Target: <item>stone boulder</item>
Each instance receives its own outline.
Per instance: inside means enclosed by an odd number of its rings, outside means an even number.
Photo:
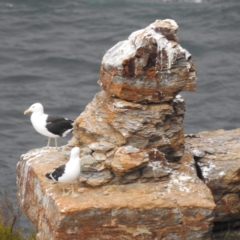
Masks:
[[[148,104],[135,103],[112,97],[107,94],[103,90],[102,92],[97,93],[92,102],[88,104],[85,110],[74,122],[74,135],[72,141],[71,141],[73,145],[90,145],[89,147],[94,151],[101,152],[107,152],[115,148],[126,144],[137,147],[142,149],[147,148],[156,147],[160,150],[169,148],[169,152],[172,150],[178,151],[183,147],[184,139],[182,124],[185,111],[185,103],[179,94],[174,99],[174,100],[168,103]],[[105,149],[97,150],[90,144],[107,145],[111,145],[111,147],[105,147]]]
[[[91,103],[89,103],[85,110],[74,122],[74,135],[69,145],[77,145],[85,147],[84,156],[85,167],[83,167],[84,182],[88,184],[93,183],[90,179],[92,175],[91,171],[95,174],[100,171],[110,170],[113,174],[108,174],[108,180],[99,181],[99,183],[120,184],[126,181],[125,175],[129,175],[130,172],[139,171],[138,177],[143,169],[149,163],[178,161],[182,155],[184,150],[184,137],[182,124],[185,110],[185,103],[179,94],[170,103],[157,103],[147,104],[131,102],[109,96],[106,92],[102,91],[96,95]],[[134,152],[124,151],[131,148]],[[135,181],[139,180],[136,176]]]
[[[131,34],[128,39],[120,42],[107,51],[102,60],[99,83],[103,90],[124,100],[138,102],[148,101],[149,102],[166,102],[172,100],[181,90],[194,91],[196,86],[196,71],[189,52],[183,48],[178,44],[176,34],[178,26],[174,20],[167,19],[165,20],[157,20],[144,29],[139,30]]]
[[[202,132],[196,135],[186,135],[186,149],[194,155],[196,163],[199,169],[199,175],[211,191],[216,204],[214,224],[214,230],[222,230],[226,228],[240,226],[240,203],[239,199],[240,193],[240,129],[230,130],[232,131],[219,130],[207,132]]]

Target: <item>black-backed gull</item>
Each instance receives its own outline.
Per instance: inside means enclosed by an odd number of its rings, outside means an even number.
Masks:
[[[66,118],[55,116],[51,116],[44,113],[44,109],[41,103],[36,103],[32,105],[31,105],[29,109],[27,109],[24,113],[25,115],[32,111],[31,120],[32,124],[36,131],[41,134],[45,136],[49,137],[47,145],[47,148],[49,148],[51,138],[55,138],[55,146],[57,150],[57,139],[60,137],[64,137],[70,132],[73,130],[73,124],[72,126],[73,121]]]
[[[81,170],[80,160],[81,160],[79,156],[80,151],[79,147],[74,147],[71,151],[69,160],[67,163],[56,168],[55,169],[52,173],[47,173],[45,176],[49,179],[53,180],[57,182],[64,183],[71,183],[72,185],[72,195],[74,195],[73,182],[77,180],[79,178]],[[63,194],[65,194],[64,191],[64,186],[63,189]]]

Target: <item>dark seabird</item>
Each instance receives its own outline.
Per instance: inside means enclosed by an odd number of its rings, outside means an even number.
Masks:
[[[44,113],[44,109],[41,103],[36,103],[32,105],[31,105],[29,109],[27,109],[24,113],[25,115],[32,111],[31,120],[32,124],[36,131],[41,134],[45,136],[49,137],[47,145],[47,148],[49,148],[51,138],[55,138],[55,145],[57,149],[57,139],[60,137],[64,137],[70,132],[73,130],[73,124],[72,126],[73,121],[66,118],[55,116],[51,116]]]

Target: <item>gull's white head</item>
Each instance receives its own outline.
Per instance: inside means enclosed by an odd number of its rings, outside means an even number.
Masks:
[[[73,148],[72,148],[70,156],[72,157],[70,158],[75,157],[73,158],[78,157],[79,157],[80,149],[79,147],[75,147]]]
[[[30,109],[27,109],[24,113],[24,115],[28,114],[30,112],[34,112],[32,113],[37,112],[42,112],[43,114],[44,110],[44,109],[41,103],[35,103],[28,108]]]

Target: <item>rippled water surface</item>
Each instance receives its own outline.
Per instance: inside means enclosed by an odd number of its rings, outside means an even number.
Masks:
[[[1,193],[5,190],[12,194],[14,203],[16,205],[15,193],[16,189],[16,165],[21,155],[31,149],[46,145],[48,139],[34,132],[29,117],[22,114],[32,103],[41,102],[45,107],[45,112],[75,119],[101,88],[97,85],[102,57],[108,49],[118,42],[127,38],[131,32],[145,27],[157,19],[172,18],[179,24],[178,36],[179,43],[191,53],[198,72],[198,78],[197,91],[192,93],[186,92],[182,93],[187,105],[187,110],[184,122],[185,133],[195,133],[202,131],[222,128],[229,129],[240,127],[239,99],[240,53],[239,49],[240,35],[240,0],[224,1],[184,0],[180,1],[160,0],[134,0],[130,1],[112,0],[77,0],[73,1],[65,0],[34,0],[8,1],[0,0],[0,104],[1,108],[0,125],[0,185]],[[23,217],[20,222],[20,226],[28,230],[31,226],[28,220]],[[60,139],[60,144],[64,146],[71,136]]]

